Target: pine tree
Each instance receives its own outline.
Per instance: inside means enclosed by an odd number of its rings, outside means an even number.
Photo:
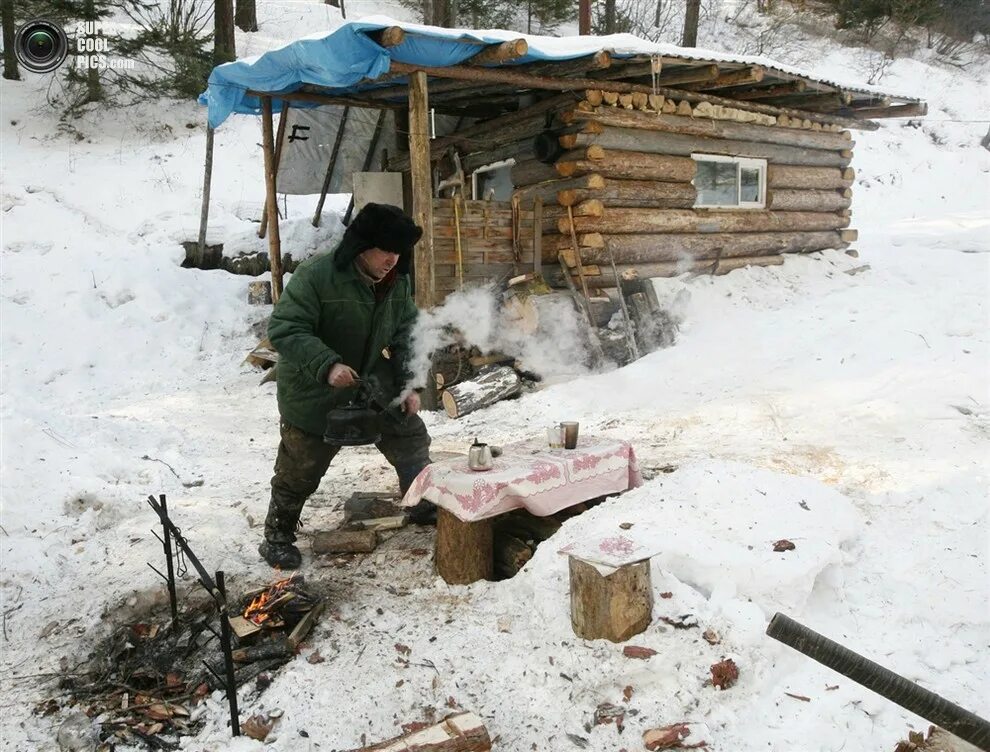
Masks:
[[[235,21],[235,25],[243,31],[248,32],[254,32],[258,31],[256,4],[255,0],[236,0]]]
[[[14,48],[15,40],[15,18],[13,0],[0,0],[0,23],[3,27],[3,43],[4,47],[3,62],[3,78],[10,80],[20,80],[18,65]]]

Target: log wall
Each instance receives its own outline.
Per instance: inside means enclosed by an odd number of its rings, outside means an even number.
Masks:
[[[549,282],[564,285],[557,257],[561,257],[576,278],[579,261],[589,288],[613,287],[612,259],[622,275],[671,276],[692,270],[722,272],[745,265],[777,263],[786,254],[847,247],[856,234],[849,228],[853,171],[850,166],[854,141],[840,126],[785,116],[775,117],[716,105],[672,100],[657,95],[627,96],[595,89],[581,95],[563,95],[493,122],[474,124],[433,144],[434,151],[457,147],[469,182],[472,169],[512,156],[517,162],[510,172],[516,189],[512,201],[461,201],[455,218],[453,199],[434,199],[434,257],[437,303],[459,288],[493,281],[547,266]],[[694,152],[767,160],[765,209],[696,209]],[[536,135],[550,131],[560,154],[549,164],[536,158],[547,142],[535,147]]]
[[[590,288],[613,287],[612,259],[621,275],[672,276],[688,270],[722,272],[751,263],[762,265],[777,264],[787,254],[847,247],[856,234],[849,228],[853,170],[849,167],[854,144],[849,133],[833,126],[786,117],[778,118],[702,103],[669,100],[656,96],[633,99],[605,91],[590,91],[584,100],[555,115],[564,126],[558,137],[561,153],[553,164],[540,163],[529,155],[513,170],[514,196],[523,210],[531,209],[537,200],[543,203],[541,262],[558,271],[558,255],[577,277],[578,263]],[[694,153],[756,158],[767,160],[766,204],[764,209],[696,209]],[[563,275],[556,272],[547,275],[552,284],[564,284]]]

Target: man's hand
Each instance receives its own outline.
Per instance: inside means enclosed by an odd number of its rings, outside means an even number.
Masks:
[[[327,380],[330,386],[336,388],[346,388],[354,385],[359,378],[357,372],[350,367],[342,363],[334,364],[328,374]]]
[[[407,416],[416,415],[419,411],[421,406],[421,402],[419,394],[413,390],[402,402],[404,411]]]

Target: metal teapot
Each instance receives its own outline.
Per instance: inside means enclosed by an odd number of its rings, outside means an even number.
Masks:
[[[476,438],[474,442],[469,448],[468,459],[469,470],[478,471],[485,471],[490,470],[493,466],[493,453],[491,448],[488,444],[479,442]]]

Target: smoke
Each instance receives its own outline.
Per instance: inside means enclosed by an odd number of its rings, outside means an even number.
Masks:
[[[516,359],[522,369],[538,375],[545,380],[587,373],[584,327],[568,296],[559,294],[533,295],[516,305],[511,298],[507,306],[500,306],[498,296],[490,287],[468,289],[451,294],[442,305],[420,313],[412,336],[413,352],[409,369],[414,375],[410,388],[426,387],[432,353],[450,345],[475,346],[484,353],[499,352]]]

